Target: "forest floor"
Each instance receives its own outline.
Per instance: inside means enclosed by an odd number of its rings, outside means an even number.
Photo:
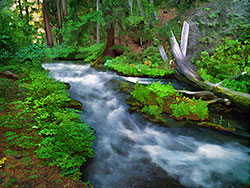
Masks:
[[[0,135],[0,187],[3,188],[7,187],[16,188],[14,187],[23,188],[31,187],[44,188],[57,188],[68,187],[72,188],[76,187],[78,188],[82,187],[83,188],[88,187],[81,181],[75,181],[68,177],[65,177],[59,167],[51,166],[47,166],[46,160],[38,158],[34,151],[35,148],[26,149],[13,145],[13,141],[8,140],[9,137],[6,138],[6,133],[10,132],[14,132],[18,135],[25,135],[37,137],[32,131],[28,131],[24,128],[17,129],[3,126],[0,126],[1,134]],[[3,122],[4,116],[16,116],[17,112],[12,104],[9,104],[4,107],[0,105],[0,125],[4,123]],[[16,89],[14,92],[12,87],[11,93],[21,92]],[[9,123],[12,124],[11,119],[9,119]],[[2,78],[0,78],[0,82],[2,82]]]

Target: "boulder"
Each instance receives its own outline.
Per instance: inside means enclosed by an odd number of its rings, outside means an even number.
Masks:
[[[69,83],[63,82],[66,87],[67,90],[69,90],[71,86],[70,85]]]

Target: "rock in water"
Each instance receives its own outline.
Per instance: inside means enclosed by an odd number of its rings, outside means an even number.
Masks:
[[[68,102],[68,103],[66,107],[71,108],[73,108],[81,110],[82,108],[82,103],[79,101],[72,99],[69,101]]]
[[[65,85],[67,90],[69,90],[71,86],[70,85],[69,83],[65,82],[64,81],[64,85]]]

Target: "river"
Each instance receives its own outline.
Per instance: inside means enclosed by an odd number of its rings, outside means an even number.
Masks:
[[[121,92],[118,88],[118,81],[149,83],[153,79],[135,78],[127,78],[119,76],[113,72],[97,70],[93,68],[88,64],[83,64],[68,62],[59,62],[45,63],[43,67],[50,70],[50,75],[57,80],[70,83],[71,87],[69,91],[71,98],[81,101],[83,105],[83,111],[80,112],[84,122],[90,125],[95,129],[97,136],[94,144],[95,156],[87,166],[84,174],[93,185],[98,188],[161,188],[169,187],[173,188],[184,187],[203,187],[208,188],[245,187],[249,187],[249,166],[250,162],[248,142],[244,136],[237,136],[208,129],[194,126],[187,122],[178,122],[169,118],[167,122],[168,127],[161,127],[150,122],[144,119],[141,115],[136,113],[130,114],[126,102],[128,95]],[[228,117],[231,122],[242,128],[248,126],[246,121],[237,118]],[[172,79],[173,86],[179,89],[189,87]]]

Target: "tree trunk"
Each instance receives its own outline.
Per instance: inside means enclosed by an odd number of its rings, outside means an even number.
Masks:
[[[140,3],[140,0],[137,0],[137,3],[140,10],[141,16],[145,17],[143,16],[145,16]]]
[[[154,11],[153,13],[156,20],[158,20],[158,18],[156,12]],[[154,8],[154,0],[151,0],[151,4],[153,5]]]
[[[175,57],[177,65],[176,72],[176,76],[178,79],[194,85],[202,89],[210,91],[217,95],[221,97],[224,97],[230,99],[235,106],[245,112],[249,113],[250,103],[250,95],[245,93],[239,92],[226,88],[220,86],[203,80],[193,69],[191,63],[186,60],[181,50],[173,33],[172,34],[172,39],[171,37],[172,47],[173,53]]]
[[[50,26],[48,11],[47,7],[46,0],[43,0],[42,6],[43,8],[43,12],[44,22],[45,28],[46,38],[47,44],[49,47],[53,47],[54,46],[53,41],[53,39]]]
[[[108,56],[115,57],[114,50],[110,50],[110,49],[115,43],[115,32],[113,26],[113,24],[110,24],[110,26],[107,30],[107,40],[105,49],[103,53],[94,63],[94,65],[95,65],[99,64],[102,58],[106,56]]]
[[[57,15],[58,25],[58,29],[61,29],[62,27],[62,23],[61,8],[61,0],[57,0]],[[59,43],[60,44],[61,44],[63,39],[61,34],[59,34],[59,39],[58,37]]]
[[[163,45],[160,44],[158,47],[160,54],[164,62],[168,60],[168,58],[164,49]],[[159,20],[158,19],[156,12],[155,11],[153,12],[155,19],[155,20]],[[151,3],[154,7],[154,2],[155,1],[151,0]]]
[[[63,16],[63,18],[66,23],[67,21],[66,17],[68,16],[67,7],[67,0],[62,0]]]
[[[29,17],[28,4],[27,0],[23,0],[25,1],[25,8],[27,19]]]
[[[130,13],[132,17],[133,15],[133,0],[128,0],[129,1]]]
[[[20,12],[21,17],[23,17],[22,8],[21,4],[21,0],[18,0],[18,1]]]
[[[100,42],[100,32],[99,29],[100,31],[100,26],[97,20],[96,36],[96,43],[99,44]],[[97,0],[97,12],[99,9],[99,0]]]
[[[114,45],[115,45],[115,32],[113,27],[113,23],[112,25],[111,23],[110,28],[107,29],[107,41],[105,49],[103,54],[105,55],[103,56],[109,56],[114,57],[114,51],[109,49]]]
[[[91,26],[90,33],[90,42],[93,46],[94,43],[95,35],[93,28]]]
[[[36,0],[36,4],[39,5],[39,0]]]

